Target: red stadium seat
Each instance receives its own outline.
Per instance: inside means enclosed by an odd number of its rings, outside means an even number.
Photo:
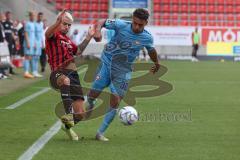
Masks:
[[[228,14],[227,17],[227,21],[234,21],[234,15],[232,14]]]
[[[188,14],[184,14],[186,13],[182,14],[181,15],[181,20],[188,20]]]
[[[201,13],[206,13],[206,6],[204,5],[199,5],[199,10],[197,10]]]
[[[188,4],[188,0],[179,0],[180,2],[180,4]]]
[[[215,12],[215,8],[214,5],[210,5],[207,7],[208,13],[214,13]]]
[[[108,11],[108,5],[103,3],[103,4],[100,5],[100,10],[103,11]]]
[[[199,0],[198,3],[202,5],[206,5],[207,1],[205,0]]]
[[[235,25],[234,22],[235,21],[228,21],[230,22],[226,22],[225,21],[224,26],[228,26],[231,27]]]
[[[174,26],[178,26],[178,21],[174,20],[172,21],[171,21],[170,25]]]
[[[198,22],[196,21],[190,21],[188,25],[193,26],[198,26]]]
[[[240,14],[237,14],[236,18],[237,22],[240,22]]]
[[[216,1],[217,0],[209,0],[207,1],[209,5],[214,5]]]
[[[154,4],[160,4],[161,2],[161,0],[154,0]]]
[[[236,14],[239,14],[240,12],[240,4],[236,6]]]
[[[62,3],[58,3],[60,2],[56,3],[55,7],[57,11],[58,9],[59,11],[63,10],[64,7],[63,7]]]
[[[161,22],[161,25],[166,26],[168,26],[170,24],[169,20],[165,20]]]
[[[155,20],[154,22],[154,26],[155,25],[159,26],[161,24],[159,20]]]
[[[80,3],[73,3],[72,5],[72,9],[75,11],[79,11],[80,9]]]
[[[161,3],[164,4],[169,4],[171,2],[168,0],[161,0]]]
[[[207,25],[206,21],[200,21],[200,25],[203,26],[207,26]]]
[[[160,12],[161,10],[161,6],[159,5],[154,5],[154,12]]]
[[[92,18],[98,18],[99,17],[99,13],[97,12],[92,12],[91,15]]]
[[[237,0],[226,0],[225,3],[227,5],[235,5],[235,1],[239,1]]]
[[[226,13],[235,13],[235,10],[233,6],[232,5],[228,5],[226,8]]]
[[[168,19],[169,21],[170,17],[170,14],[168,13],[164,13],[162,17],[162,19]]]
[[[195,14],[190,14],[190,20],[193,21],[197,21],[197,14],[193,13]]]
[[[195,0],[189,0],[189,3],[193,5],[196,5],[197,3],[197,1]]]
[[[181,13],[187,13],[188,11],[188,6],[186,5],[182,5],[180,6],[181,10]]]
[[[94,3],[90,5],[90,11],[98,11],[98,4]]]
[[[235,5],[240,5],[240,1],[235,1]]]
[[[195,5],[190,5],[190,12],[195,13],[197,12],[197,6]]]
[[[80,7],[81,9],[81,11],[89,11],[90,9],[89,4],[85,3],[82,3]]]
[[[224,7],[225,9],[224,5],[217,5],[217,7],[215,11],[215,13],[223,13],[224,11]]]
[[[172,12],[177,13],[179,10],[179,6],[177,5],[172,5]]]
[[[96,0],[91,0],[92,3],[98,3],[100,1]]]
[[[223,21],[224,19],[224,14],[218,14],[217,17],[218,21]]]
[[[180,22],[180,25],[183,26],[188,26],[188,21],[184,20]]]
[[[178,5],[179,4],[179,0],[172,0],[172,4],[177,4]]]
[[[75,11],[74,13],[73,11],[73,16],[77,18],[80,18],[80,12]]]
[[[178,14],[174,13],[172,16],[173,21],[178,21],[179,17],[178,19]]]
[[[79,23],[84,24],[89,24],[91,22],[87,19],[84,19],[79,21],[81,22]]]
[[[90,17],[90,13],[88,12],[80,12],[80,18],[89,18]]]
[[[108,19],[108,12],[100,12],[100,18],[106,19],[107,17]]]
[[[225,3],[224,4],[225,0],[217,0],[217,4],[219,4],[224,5]]]
[[[209,14],[208,19],[211,21],[216,21],[216,15],[214,14]]]
[[[154,16],[154,20],[158,20],[157,19],[159,20],[161,17],[161,13],[154,13],[153,18]]]
[[[63,3],[65,1],[63,0],[56,0],[56,3]]]
[[[205,13],[202,13],[200,16],[201,21],[206,21],[207,17]]]
[[[163,5],[163,12],[170,12],[170,6],[168,5]]]

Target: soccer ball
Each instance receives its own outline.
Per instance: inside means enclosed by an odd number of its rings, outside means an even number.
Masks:
[[[121,122],[126,125],[132,125],[134,122],[138,121],[138,114],[136,110],[136,109],[131,106],[126,106],[120,109],[118,115],[119,113],[119,117]]]

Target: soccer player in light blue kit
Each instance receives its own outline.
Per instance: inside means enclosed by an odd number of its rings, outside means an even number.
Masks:
[[[24,53],[25,57],[24,62],[24,77],[27,78],[34,78],[34,76],[33,75],[29,73],[30,67],[30,61],[32,61],[32,58],[35,52],[36,46],[36,42],[35,37],[36,39],[35,32],[35,16],[33,12],[29,12],[29,21],[26,22],[24,29],[25,30],[24,37],[24,45],[23,43],[24,49]],[[32,72],[34,69],[32,65],[32,67]]]
[[[148,22],[149,14],[147,10],[143,9],[136,9],[133,13],[132,23],[130,22],[118,19],[112,20],[109,19],[101,21],[97,24],[97,30],[94,37],[96,41],[101,41],[101,28],[104,27],[115,31],[115,35],[111,39],[106,45],[102,53],[101,60],[101,64],[98,69],[96,76],[91,89],[88,94],[88,104],[87,111],[91,111],[95,104],[95,99],[99,96],[101,92],[105,87],[109,87],[111,92],[110,105],[101,125],[96,134],[96,139],[102,141],[108,141],[108,138],[104,137],[104,133],[114,118],[117,112],[117,109],[121,100],[124,96],[127,90],[129,81],[131,79],[132,65],[134,61],[139,54],[139,52],[144,46],[148,51],[148,53],[151,59],[154,63],[154,65],[151,69],[152,74],[159,70],[160,66],[157,56],[157,52],[153,46],[153,37],[149,32],[144,29]]]
[[[39,74],[38,69],[38,64],[41,53],[42,55],[43,42],[44,44],[43,39],[43,35],[42,37],[44,30],[43,23],[42,18],[43,20],[43,13],[41,12],[39,12],[37,18],[37,22],[35,24],[35,34],[36,38],[35,36],[36,44],[36,49],[32,59],[33,71],[33,76],[36,77],[43,77],[41,76],[43,75]]]

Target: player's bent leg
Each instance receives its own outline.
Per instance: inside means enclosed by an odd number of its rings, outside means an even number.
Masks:
[[[107,113],[106,113],[102,123],[100,126],[100,127],[97,132],[96,136],[96,140],[103,141],[109,141],[109,139],[104,136],[104,134],[107,129],[111,123],[114,119],[117,113],[117,109],[122,98],[122,97],[118,96],[120,95],[111,94],[110,105],[109,109],[108,109]]]

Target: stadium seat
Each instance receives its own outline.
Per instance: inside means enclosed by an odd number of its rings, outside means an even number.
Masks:
[[[91,15],[92,18],[98,18],[99,17],[99,13],[97,12],[92,12]]]
[[[159,20],[154,20],[154,25],[160,26],[159,25],[161,24]]]
[[[100,18],[106,19],[107,17],[108,19],[108,12],[100,12]]]
[[[74,11],[73,14],[74,17],[76,18],[80,18],[80,12]]]
[[[225,9],[224,5],[217,5],[217,7],[215,11],[215,13],[223,13],[224,11],[224,7]]]
[[[81,3],[80,9],[81,7],[81,11],[89,11],[90,9],[89,4],[85,3],[83,3],[82,5]]]
[[[168,0],[161,0],[161,3],[164,4],[169,4],[171,2]]]
[[[195,14],[190,14],[190,20],[193,21],[197,21],[197,14],[193,13]]]
[[[237,0],[226,0],[225,3],[227,5],[235,5],[235,1],[239,1]]]
[[[79,21],[81,22],[79,23],[84,24],[89,24],[91,22],[87,19],[83,19]]]
[[[79,11],[80,9],[80,3],[72,3],[72,9],[75,11]]]
[[[63,7],[62,3],[58,2],[57,2],[55,6],[56,10],[60,11],[63,10],[64,7]]]
[[[232,14],[228,14],[227,17],[227,21],[234,21],[234,15]]]
[[[160,12],[161,10],[161,6],[159,5],[154,5],[154,12]]]
[[[189,3],[193,5],[196,5],[197,3],[197,1],[195,0],[189,0]]]
[[[179,10],[179,6],[177,5],[172,5],[172,12],[177,13]]]
[[[216,15],[214,14],[209,14],[208,16],[208,20],[212,21],[216,21]]]
[[[240,22],[240,14],[237,14],[236,18],[237,22]]]
[[[179,4],[179,0],[172,0],[172,4],[177,4],[178,5]]]
[[[181,20],[188,20],[188,14],[184,13],[185,14],[181,14]]]
[[[108,11],[108,5],[103,3],[103,4],[100,5],[100,10],[103,11]]]
[[[180,9],[181,13],[187,13],[188,11],[188,6],[186,5],[182,5],[180,6],[181,10]]]
[[[178,21],[179,17],[178,19],[178,14],[174,13],[172,16],[172,20],[174,21]]]
[[[239,14],[240,12],[240,4],[236,6],[236,14]]]
[[[216,2],[216,0],[209,0],[207,1],[209,5],[214,5]]]
[[[190,9],[189,9],[191,13],[196,13],[197,11],[197,6],[192,4],[191,6],[190,4]]]
[[[90,5],[90,11],[98,11],[98,4],[94,3]]]
[[[165,26],[169,26],[170,24],[169,20],[163,20],[165,21],[161,21],[161,25]]]
[[[89,12],[80,12],[80,18],[89,18],[90,16]]]
[[[188,0],[179,0],[179,3],[182,4],[188,4]]]
[[[169,21],[170,17],[170,14],[168,13],[164,13],[162,17],[162,19],[168,19]]]
[[[217,0],[217,4],[219,4],[224,5],[225,3],[224,4],[225,0]]]
[[[208,5],[207,7],[208,13],[214,13],[215,12],[215,8],[214,5]]]
[[[235,13],[235,10],[233,6],[231,5],[227,5],[229,6],[225,7],[226,9],[226,13]]]
[[[178,26],[178,21],[174,20],[170,22],[170,25],[173,26]]]
[[[198,13],[206,13],[206,6],[204,5],[200,5],[197,7],[199,7],[198,11],[200,12]]]
[[[160,4],[161,2],[161,0],[154,0],[154,4]]]
[[[163,12],[170,12],[170,6],[168,5],[163,5]]]
[[[200,16],[201,21],[206,21],[207,17],[205,13],[202,13]]]
[[[198,22],[196,21],[190,21],[188,25],[193,26],[198,26]]]
[[[206,5],[207,1],[205,0],[200,0],[197,2],[201,5]]]
[[[161,14],[159,13],[154,13],[153,18],[154,16],[155,21],[157,18],[159,20],[161,16]]]
[[[180,25],[183,26],[188,26],[188,21],[186,20],[184,20],[180,22]]]
[[[225,14],[217,14],[217,17],[218,21],[223,21],[225,16],[223,15]]]

